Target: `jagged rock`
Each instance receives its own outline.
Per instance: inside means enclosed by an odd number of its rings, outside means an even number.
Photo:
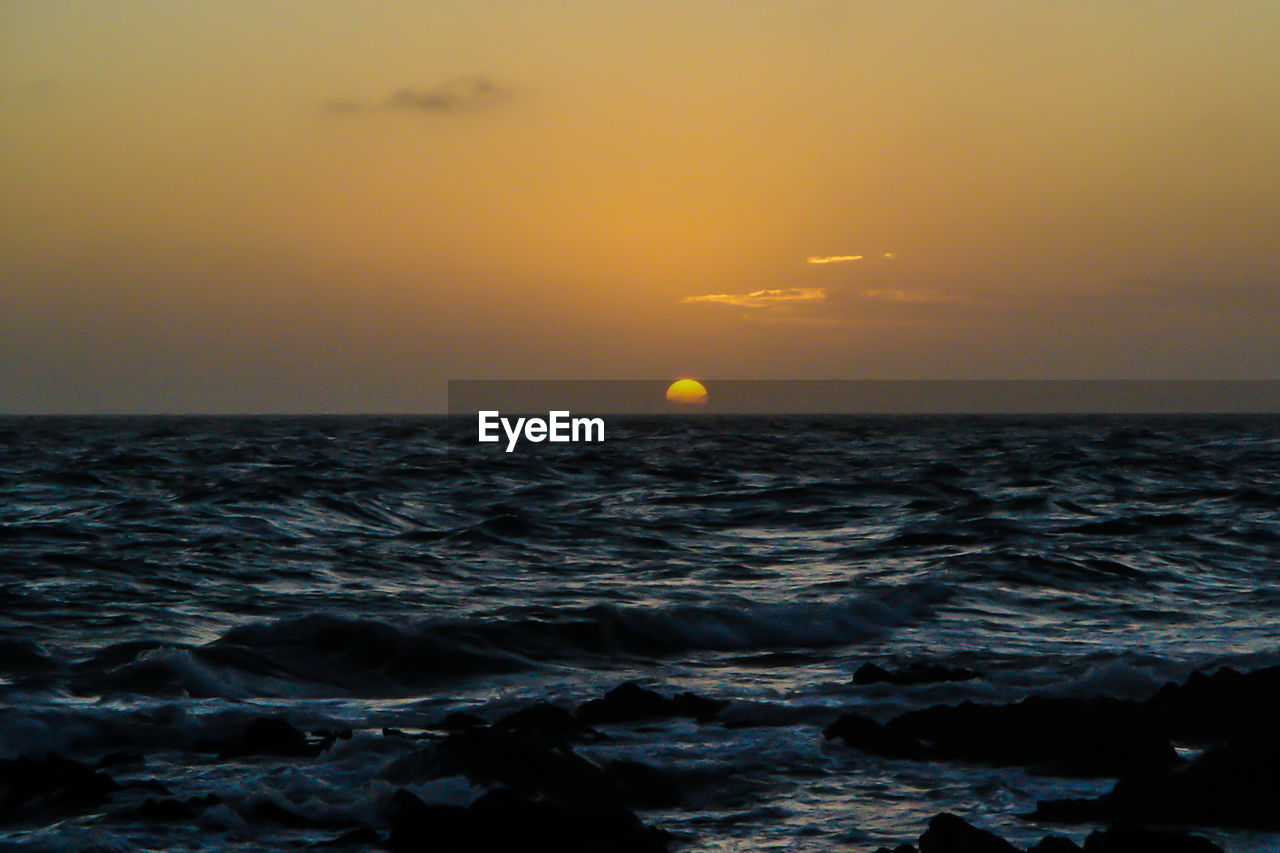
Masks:
[[[110,776],[85,764],[54,754],[38,760],[25,757],[9,760],[0,760],[0,787],[5,792],[0,799],[0,822],[5,822],[42,809],[51,809],[55,811],[77,811],[103,804],[119,787]]]
[[[1141,769],[1167,767],[1178,761],[1171,743],[1137,703],[1105,698],[1091,699],[1032,697],[1015,704],[983,705],[968,702],[953,706],[936,706],[900,715],[882,726],[856,714],[846,714],[824,732],[829,739],[840,737],[851,745],[875,754],[916,759],[927,758],[1030,767],[1047,772],[1075,775],[1119,775]]]
[[[897,685],[913,685],[971,680],[980,677],[980,673],[972,669],[947,667],[939,664],[915,662],[900,670],[892,671],[873,663],[864,664],[854,672],[853,683],[861,685],[880,683],[887,683]]]
[[[1091,833],[1082,848],[1065,837],[1052,835],[1046,837],[1028,849],[1027,853],[1224,853],[1219,847],[1203,838],[1169,830],[1156,830],[1126,825],[1122,825]],[[978,828],[949,812],[935,816],[919,840],[919,853],[1018,853],[1018,849],[995,834]],[[892,853],[915,853],[909,846],[904,845]],[[890,853],[885,847],[875,853]]]
[[[604,698],[591,700],[579,707],[577,718],[586,725],[613,724],[674,717],[686,717],[702,722],[710,722],[730,703],[724,700],[714,700],[687,692],[668,698],[652,690],[644,688],[633,682],[626,682],[605,694]]]
[[[495,723],[494,728],[498,730],[534,732],[565,738],[579,736],[590,729],[562,707],[549,703],[539,703],[509,714]]]
[[[1204,838],[1171,831],[1128,826],[1119,826],[1091,833],[1085,840],[1084,853],[1223,853],[1222,848]]]
[[[48,670],[57,666],[56,661],[37,643],[29,639],[0,638],[0,671],[18,673]]]
[[[456,711],[447,715],[441,720],[430,727],[437,730],[448,731],[464,731],[488,724],[484,719],[469,713],[460,711]]]
[[[322,742],[331,744],[337,740],[350,740],[353,736],[353,731],[350,727],[334,731],[324,729],[313,730],[312,734],[320,738]]]
[[[1274,724],[1272,711],[1280,702],[1280,665],[1243,673],[1225,667],[1210,675],[1199,671],[1192,673],[1183,684],[1169,683],[1143,705],[1151,717],[1159,721],[1177,738],[1202,743],[1224,740],[1242,730],[1263,730]]]
[[[1234,741],[1210,749],[1186,767],[1172,770],[1157,770],[1123,776],[1109,793],[1096,798],[1040,801],[1032,819],[1066,823],[1140,821],[1166,824],[1232,827],[1265,830],[1280,830],[1280,774],[1280,736],[1241,733]]]
[[[202,742],[199,748],[217,752],[221,760],[250,756],[313,757],[329,749],[339,740],[349,740],[353,735],[352,730],[348,729],[332,732],[324,729],[317,731],[315,740],[308,738],[307,734],[280,717],[258,717],[249,722],[238,737],[230,743]]]
[[[679,791],[673,780],[660,770],[635,761],[613,761],[603,768],[577,754],[566,741],[549,743],[540,733],[480,728],[453,733],[424,750],[397,760],[388,770],[388,778],[400,785],[417,779],[462,775],[481,785],[501,785],[523,796],[542,796],[577,803],[595,803],[603,806],[624,805],[644,808],[674,805],[679,801]]]
[[[942,813],[932,819],[927,830],[919,838],[919,853],[1021,853],[1013,845],[994,834],[975,827],[952,813]]]
[[[598,767],[582,759],[570,749],[551,746],[534,734],[486,729],[451,734],[433,747],[428,755],[430,774],[434,776],[463,775],[484,785],[500,784],[526,794],[587,791],[597,795],[602,792],[603,773]]]
[[[1081,848],[1065,836],[1051,835],[1046,837],[1028,849],[1028,853],[1081,853]]]
[[[861,714],[852,712],[841,716],[837,721],[822,731],[827,740],[840,738],[848,745],[870,754],[892,757],[919,759],[928,758],[929,752],[925,746],[914,738],[899,732],[892,732],[871,718]]]
[[[112,752],[101,757],[96,765],[97,769],[104,769],[123,765],[134,764],[141,764],[145,762],[145,758],[141,753],[125,752]]]
[[[678,789],[669,775],[655,768],[637,761],[615,760],[605,765],[605,775],[617,789],[620,801],[639,808],[664,808],[678,806],[682,798]]]
[[[253,755],[269,755],[291,757],[302,757],[315,755],[317,751],[312,746],[304,733],[280,717],[259,717],[251,721],[242,732],[238,740],[221,751],[220,757],[225,759]]]
[[[506,789],[497,789],[479,798],[468,808],[428,805],[402,789],[393,796],[388,812],[390,831],[388,846],[395,851],[462,851],[483,853],[527,849],[555,850],[564,853],[592,853],[603,850],[619,853],[660,853],[666,849],[663,834],[646,826],[631,812],[620,807],[563,803],[555,801],[525,799]]]
[[[465,850],[471,833],[466,809],[462,807],[428,804],[402,788],[393,794],[385,810],[390,829],[387,845],[392,851],[415,851],[438,850],[442,851]]]

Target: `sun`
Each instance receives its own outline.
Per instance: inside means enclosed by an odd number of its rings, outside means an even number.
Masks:
[[[697,380],[689,378],[683,378],[671,383],[666,392],[666,400],[680,406],[705,406],[709,397],[704,385]]]

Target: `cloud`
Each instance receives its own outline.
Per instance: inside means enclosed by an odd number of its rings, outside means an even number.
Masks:
[[[784,289],[767,289],[741,294],[713,294],[683,297],[681,303],[717,303],[742,307],[763,308],[787,307],[809,302],[825,300],[827,297],[826,288],[788,288]]]
[[[402,88],[380,101],[371,103],[355,100],[333,99],[326,102],[325,107],[329,112],[345,114],[378,110],[386,110],[440,114],[451,114],[476,111],[492,107],[509,95],[508,90],[482,75],[465,75],[426,89]]]
[[[838,256],[811,256],[806,259],[809,264],[824,264],[848,262],[862,260],[864,255],[840,255]]]
[[[861,291],[859,295],[867,299],[899,303],[954,303],[971,301],[966,297],[934,289],[871,289]]]

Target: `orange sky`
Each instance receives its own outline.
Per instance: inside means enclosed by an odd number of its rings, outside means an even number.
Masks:
[[[0,2],[0,411],[426,411],[442,408],[447,378],[647,378],[683,375],[752,378],[1275,378],[1280,369],[1280,242],[1274,213],[1280,180],[1280,7],[1272,2],[691,2],[602,3],[189,0],[166,2]]]

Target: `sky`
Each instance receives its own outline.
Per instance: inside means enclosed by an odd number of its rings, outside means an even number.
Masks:
[[[0,412],[438,412],[450,379],[1278,379],[1280,370],[1280,3],[1257,2],[1035,2],[656,0],[641,3],[348,0],[0,1]]]

